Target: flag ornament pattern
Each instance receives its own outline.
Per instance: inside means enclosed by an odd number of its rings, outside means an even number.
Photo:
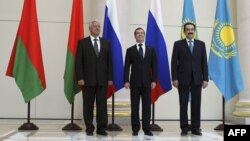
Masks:
[[[104,23],[103,38],[109,41],[110,41],[111,45],[112,56],[113,70],[113,85],[108,87],[108,91],[107,98],[111,97],[114,93],[124,87],[123,69],[123,60],[122,49],[120,41],[120,36],[118,20],[116,2],[116,0],[107,0],[105,10]]]
[[[69,33],[68,44],[66,60],[66,63],[64,75],[64,92],[67,99],[70,104],[71,104],[75,101],[74,100],[75,95],[81,91],[81,88],[79,87],[75,78],[75,59],[78,41],[84,37],[83,20],[83,4],[82,0],[73,0],[70,28]]]
[[[155,103],[160,96],[165,93],[172,89],[170,74],[169,67],[166,44],[164,38],[163,25],[161,11],[161,5],[159,0],[151,0],[151,5],[148,16],[147,28],[146,39],[145,43],[149,46],[154,48],[156,54],[157,60],[157,67],[158,81],[155,89],[152,90],[151,95],[151,103]]]
[[[39,32],[37,16],[36,9],[36,0],[24,0],[24,2],[22,14],[18,29],[13,48],[8,66],[6,73],[6,75],[14,78],[16,83],[20,90],[26,103],[30,101],[34,98],[42,93],[46,88],[46,84],[44,71],[42,57]]]
[[[225,22],[223,23],[218,21],[220,20],[216,19],[214,26],[214,30],[212,42],[211,50],[214,54],[220,58],[229,59],[237,55],[237,50],[234,33],[231,23]]]
[[[244,87],[241,72],[240,65],[238,57],[238,53],[233,29],[231,22],[230,15],[228,8],[227,0],[217,0],[217,4],[215,20],[212,41],[210,51],[208,67],[209,69],[209,75],[210,79],[214,81],[215,84],[223,95],[225,99],[226,103],[228,101],[241,91],[242,91]]]
[[[193,0],[184,0],[183,13],[182,21],[181,34],[181,38],[184,39],[186,38],[184,31],[183,25],[185,25],[187,23],[192,23],[196,25],[196,21],[194,9],[193,4]],[[195,34],[195,38],[198,38],[198,34],[196,30]]]

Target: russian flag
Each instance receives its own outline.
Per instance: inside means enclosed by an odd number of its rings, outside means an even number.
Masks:
[[[158,82],[155,89],[152,90],[151,101],[151,103],[155,103],[155,102],[159,97],[160,96],[165,93],[172,89],[170,74],[169,67],[167,51],[166,44],[164,38],[163,29],[160,0],[151,0],[151,5],[148,16],[147,30],[146,37],[146,45],[147,45],[154,48],[157,58],[157,62]]]
[[[111,97],[114,93],[114,92],[119,90],[124,87],[123,70],[123,60],[122,49],[120,41],[120,37],[118,21],[117,10],[116,4],[116,0],[107,0],[105,10],[104,25],[103,34],[103,38],[111,42],[112,55],[113,67],[113,83],[114,85],[108,88],[108,94],[107,98]]]

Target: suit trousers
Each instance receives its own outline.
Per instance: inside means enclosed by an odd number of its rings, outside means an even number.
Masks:
[[[179,85],[178,88],[179,95],[180,113],[180,127],[182,130],[187,129],[188,129],[188,110],[189,94],[191,91],[191,125],[192,130],[200,129],[200,119],[201,95],[201,85],[194,85],[192,82],[191,85]]]
[[[83,89],[82,94],[83,92],[83,112],[84,120],[86,128],[86,132],[92,132],[94,131],[93,118],[93,114],[95,99],[96,101],[96,114],[97,130],[102,131],[100,130],[105,130],[107,122],[107,86],[84,86]]]
[[[135,132],[139,132],[139,131],[141,127],[140,123],[139,110],[140,102],[140,98],[141,96],[142,106],[142,128],[144,132],[146,132],[150,130],[150,126],[151,108],[151,91],[150,87],[146,87],[140,86],[142,87],[131,88],[130,96],[131,102],[131,117],[132,131]]]

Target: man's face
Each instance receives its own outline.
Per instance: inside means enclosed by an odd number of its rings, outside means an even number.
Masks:
[[[89,30],[90,30],[91,35],[95,37],[99,36],[100,32],[100,23],[95,21],[93,22],[92,23]]]
[[[184,30],[186,37],[186,38],[191,39],[193,39],[195,34],[195,30],[193,25],[189,24],[187,25],[186,25]]]
[[[135,36],[136,42],[141,43],[145,42],[144,41],[145,34],[144,30],[140,29],[139,29],[135,31]]]

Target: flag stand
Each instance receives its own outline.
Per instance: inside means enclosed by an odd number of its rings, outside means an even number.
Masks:
[[[38,130],[39,129],[35,124],[31,123],[30,122],[30,100],[28,103],[28,114],[27,123],[25,123],[18,128],[18,130]]]
[[[155,105],[153,102],[152,107],[152,124],[150,126],[150,130],[153,131],[161,131],[162,133],[163,130],[159,125],[155,124],[154,120],[155,122]]]
[[[214,130],[218,130],[223,131],[224,130],[225,120],[225,100],[223,96],[222,95],[223,103],[222,101],[223,106],[222,104],[222,111],[223,109],[222,114],[223,119],[222,120],[222,124],[219,124],[216,128],[215,126]]]
[[[113,93],[112,100],[112,123],[107,126],[107,130],[110,131],[122,131],[123,129],[118,125],[114,123],[114,95]]]
[[[62,130],[67,131],[68,130],[70,130],[73,131],[71,130],[75,131],[73,130],[78,131],[83,129],[77,125],[78,124],[73,123],[74,115],[74,102],[72,102],[71,107],[71,123],[70,123],[66,125],[64,125],[66,126],[62,128]]]

